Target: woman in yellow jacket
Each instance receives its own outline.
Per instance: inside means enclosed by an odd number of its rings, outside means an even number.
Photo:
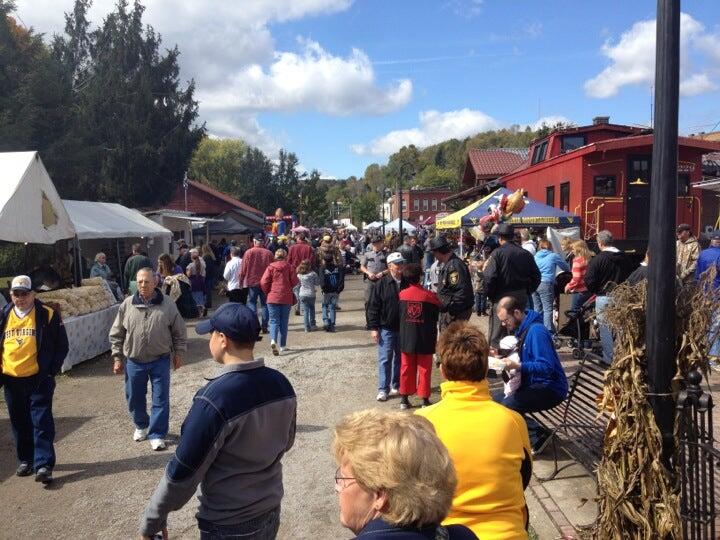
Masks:
[[[479,329],[464,321],[452,323],[440,336],[437,347],[442,375],[447,381],[441,384],[442,401],[417,411],[434,425],[438,436],[448,449],[457,472],[458,482],[451,509],[443,524],[461,524],[469,527],[482,540],[508,540],[527,539],[528,514],[524,494],[532,472],[531,449],[526,424],[519,414],[492,400],[486,378],[489,346],[485,337]]]

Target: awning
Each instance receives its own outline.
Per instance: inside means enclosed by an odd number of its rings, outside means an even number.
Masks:
[[[399,231],[399,223],[400,225],[399,219],[395,219],[385,225],[385,231]],[[407,221],[403,220],[403,230],[406,232],[411,232],[416,230],[416,227]]]
[[[0,240],[14,242],[52,244],[62,239],[72,238],[75,234],[75,229],[50,177],[47,172],[37,152],[10,152],[0,154]]]
[[[436,229],[448,229],[459,228],[462,226],[470,226],[475,224],[467,224],[463,222],[463,218],[491,198],[494,194],[490,194],[462,209],[436,220]]]
[[[116,203],[64,200],[63,203],[75,228],[78,239],[83,240],[93,239],[116,238],[165,237],[168,241],[172,236],[171,231],[149,219],[139,212]]]
[[[210,235],[243,235],[256,233],[262,230],[258,227],[251,227],[246,224],[242,223],[231,214],[233,213],[229,212],[219,216],[210,223],[208,229]]]

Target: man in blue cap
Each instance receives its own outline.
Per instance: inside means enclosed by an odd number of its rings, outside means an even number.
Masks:
[[[279,527],[280,505],[283,494],[281,457],[293,446],[296,426],[296,395],[290,383],[280,372],[264,366],[264,361],[253,357],[254,344],[259,341],[260,327],[256,315],[247,307],[238,303],[228,303],[221,306],[209,320],[198,323],[196,330],[198,334],[211,334],[209,346],[213,359],[221,365],[219,370],[195,396],[190,410],[182,426],[180,442],[141,519],[140,532],[144,538],[150,538],[161,530],[167,539],[167,514],[186,505],[200,483],[200,506],[197,516],[201,539],[235,537],[246,539],[275,538]]]

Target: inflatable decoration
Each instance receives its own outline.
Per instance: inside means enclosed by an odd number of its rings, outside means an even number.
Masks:
[[[521,212],[524,208],[526,203],[524,198],[522,189],[519,189],[509,195],[504,194],[499,197],[499,203],[496,205],[490,205],[487,215],[482,217],[479,221],[480,226],[488,223],[497,224],[510,220],[514,214]]]

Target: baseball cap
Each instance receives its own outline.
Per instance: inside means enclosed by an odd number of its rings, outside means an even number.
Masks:
[[[678,225],[677,230],[678,233],[685,231],[691,231],[691,227],[690,225],[686,223],[681,223],[683,224]]]
[[[32,285],[31,278],[26,275],[19,275],[14,277],[11,283],[10,291],[28,291],[32,290]]]
[[[377,234],[371,237],[371,243],[383,242],[384,240],[384,239],[381,235]]]
[[[404,258],[401,253],[397,252],[392,252],[387,258],[387,262],[388,264],[392,263],[397,264],[403,264],[406,262]]]
[[[432,239],[429,246],[431,251],[439,251],[443,253],[446,253],[450,251],[450,246],[445,236],[439,236]]]
[[[196,326],[196,333],[201,335],[210,333],[214,331],[222,333],[227,337],[232,340],[239,343],[246,343],[260,341],[260,325],[256,316],[249,308],[244,305],[239,303],[230,302],[220,306],[214,313],[211,318],[200,322]]]

